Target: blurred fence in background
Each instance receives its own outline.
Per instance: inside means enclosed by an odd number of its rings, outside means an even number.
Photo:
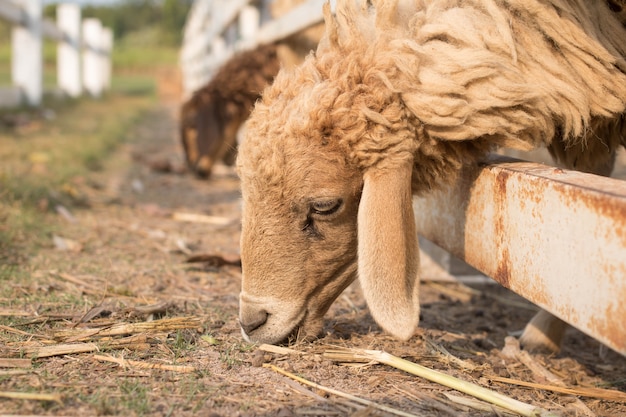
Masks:
[[[273,20],[270,8],[272,0],[196,0],[191,9],[184,29],[183,42],[180,58],[184,93],[188,96],[208,82],[214,72],[237,51],[250,49],[260,44],[265,44],[284,39],[323,21],[322,7],[326,0],[310,0],[303,2],[294,1],[293,3],[301,3],[279,18]],[[335,0],[331,0],[331,10],[335,9]]]
[[[0,0],[0,18],[12,24],[11,39],[11,86],[0,86],[0,107],[12,107],[23,105],[37,106],[41,104],[43,95],[43,80],[44,66],[42,48],[44,38],[57,42],[57,86],[61,93],[70,97],[78,97],[85,93],[97,98],[110,87],[111,73],[111,53],[113,45],[113,34],[111,29],[103,27],[99,20],[90,18],[82,20],[80,4],[72,3],[58,4],[56,22],[42,18],[43,0]]]

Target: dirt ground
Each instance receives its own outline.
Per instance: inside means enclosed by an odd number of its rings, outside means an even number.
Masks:
[[[495,284],[468,285],[437,281],[426,270],[423,283],[421,331],[408,342],[399,342],[382,333],[370,316],[357,284],[350,287],[335,303],[326,318],[323,339],[288,347],[299,353],[271,353],[242,341],[237,321],[241,268],[237,265],[240,207],[237,176],[230,168],[220,167],[209,181],[195,179],[182,170],[182,154],[176,138],[176,101],[159,104],[136,130],[135,139],[119,151],[102,172],[76,180],[75,187],[89,202],[88,206],[58,216],[63,231],[29,263],[37,284],[12,283],[12,298],[0,300],[1,314],[13,317],[15,325],[0,328],[0,391],[52,395],[48,398],[0,399],[0,415],[118,416],[370,416],[391,414],[296,382],[262,365],[269,363],[321,385],[419,416],[500,416],[509,414],[500,408],[460,405],[456,397],[471,398],[435,383],[383,365],[345,366],[322,356],[327,349],[340,347],[382,350],[564,416],[626,416],[626,403],[558,393],[504,382],[502,378],[576,388],[597,387],[626,392],[626,359],[577,331],[569,330],[563,351],[557,355],[503,354],[506,336],[521,330],[536,308]],[[33,305],[28,296],[42,292],[53,296],[50,303]],[[212,262],[186,262],[192,255],[212,255]]]

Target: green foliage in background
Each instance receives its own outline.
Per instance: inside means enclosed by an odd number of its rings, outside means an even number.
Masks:
[[[86,5],[82,9],[83,18],[95,17],[101,20],[104,26],[112,28],[116,40],[121,40],[135,32],[141,32],[149,29],[154,36],[151,44],[169,46],[179,46],[182,40],[182,29],[193,0],[124,0],[111,5],[101,6]],[[56,11],[56,4],[47,6],[44,13],[50,18],[54,18]]]

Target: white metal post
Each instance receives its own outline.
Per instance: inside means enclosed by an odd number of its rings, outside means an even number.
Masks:
[[[92,96],[97,98],[102,95],[103,85],[102,81],[103,79],[101,61],[99,57],[102,43],[102,27],[101,23],[98,19],[90,18],[83,21],[82,28],[83,41],[85,45],[83,53],[83,84],[87,92]]]
[[[273,0],[259,0],[257,3],[259,12],[260,22],[262,24],[264,24],[272,19],[271,4]]]
[[[101,42],[102,46],[101,63],[103,75],[102,82],[104,89],[109,90],[111,86],[112,62],[113,36],[113,31],[109,28],[102,28],[102,38]]]
[[[13,84],[22,90],[27,104],[34,106],[40,105],[42,98],[43,70],[42,45],[41,26],[42,4],[41,0],[16,0],[16,4],[22,7],[26,20],[23,24],[13,26],[12,33],[12,76]]]
[[[210,57],[215,58],[219,58],[226,54],[227,50],[227,46],[225,41],[223,37],[216,37],[212,40],[211,45],[211,50]]]
[[[260,22],[260,12],[258,8],[253,6],[245,6],[241,11],[239,17],[239,35],[244,41],[253,39],[257,32],[259,28]]]
[[[81,10],[80,5],[73,3],[58,4],[57,11],[57,26],[65,34],[65,39],[58,44],[57,51],[57,78],[59,89],[71,97],[77,97],[81,95],[82,91],[82,83],[80,69],[80,43],[81,21]]]

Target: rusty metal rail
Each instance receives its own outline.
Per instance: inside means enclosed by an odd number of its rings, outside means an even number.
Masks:
[[[510,289],[620,353],[626,356],[626,182],[537,164],[494,157],[488,164],[467,169],[454,186],[424,198],[415,198],[415,209],[418,229],[422,235]]]

